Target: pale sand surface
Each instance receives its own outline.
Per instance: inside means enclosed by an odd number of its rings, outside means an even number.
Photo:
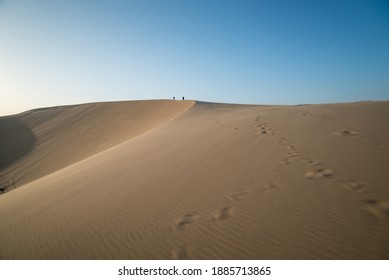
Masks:
[[[101,103],[41,109],[0,118],[0,179],[11,186],[0,197],[0,258],[6,259],[389,259],[389,102],[369,102],[338,104],[291,106],[257,106],[231,105],[186,101],[139,101],[135,102]]]

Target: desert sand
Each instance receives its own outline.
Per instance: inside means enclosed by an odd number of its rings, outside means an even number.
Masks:
[[[235,105],[188,101],[154,100],[87,104],[38,109],[0,118],[0,186],[4,190],[0,197],[0,259],[389,259],[389,102],[373,102],[288,106],[267,106]]]

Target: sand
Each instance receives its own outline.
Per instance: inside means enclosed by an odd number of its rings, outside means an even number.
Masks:
[[[0,118],[0,183],[5,192],[0,197],[0,258],[5,259],[389,259],[389,102],[367,102],[335,104],[288,106],[261,106],[233,105],[188,101],[161,101],[99,103],[40,109]]]

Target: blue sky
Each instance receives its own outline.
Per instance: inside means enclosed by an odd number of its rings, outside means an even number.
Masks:
[[[226,0],[128,1],[69,0],[65,1],[43,0],[0,0],[0,115],[15,113],[32,108],[97,101],[151,99],[161,99],[184,96],[188,99],[238,103],[273,104],[327,103],[365,100],[389,100],[389,2],[385,0],[316,1],[284,0],[230,1]]]

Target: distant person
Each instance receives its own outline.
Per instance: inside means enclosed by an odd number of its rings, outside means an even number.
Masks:
[[[173,97],[173,100],[175,100],[175,97]]]
[[[186,100],[185,99],[183,95],[182,100]]]

